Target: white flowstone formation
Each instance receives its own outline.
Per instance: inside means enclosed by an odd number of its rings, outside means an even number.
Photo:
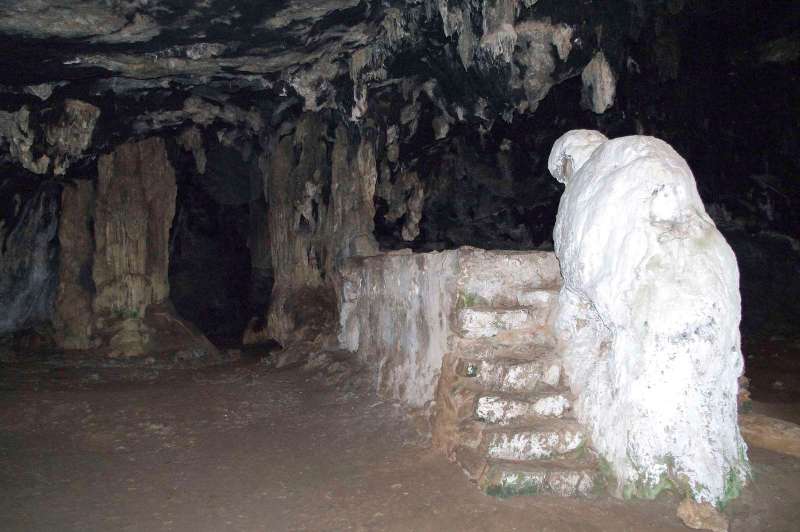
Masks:
[[[735,255],[705,211],[691,169],[669,144],[653,137],[633,136],[609,140],[596,131],[578,130],[568,132],[556,141],[547,163],[552,176],[567,185],[559,206],[553,240],[564,278],[557,323],[567,376],[576,398],[577,419],[589,428],[592,444],[608,462],[618,481],[618,495],[651,497],[670,483],[689,492],[694,499],[722,505],[735,495],[748,473],[746,449],[737,425],[737,381],[743,370],[739,331],[740,312],[739,277]]]

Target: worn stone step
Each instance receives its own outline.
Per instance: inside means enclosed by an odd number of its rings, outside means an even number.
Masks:
[[[556,392],[542,392],[525,396],[517,396],[506,394],[495,394],[479,396],[475,403],[475,418],[490,424],[506,425],[530,423],[543,418],[561,418],[571,413],[571,402],[566,392],[554,391]]]
[[[500,341],[496,338],[489,338],[467,339],[454,337],[451,343],[451,351],[459,354],[461,358],[482,360],[506,358],[520,360],[536,360],[554,354],[556,349],[554,340],[550,334],[542,333],[532,338],[532,341],[525,343],[513,343],[507,344]]]
[[[458,304],[463,308],[477,308],[504,309],[528,307],[542,308],[544,309],[551,308],[557,304],[560,291],[558,288],[539,288],[529,287],[519,290],[515,290],[511,292],[497,293],[493,291],[485,292],[479,291],[473,292],[466,288],[459,288],[458,295]]]
[[[538,251],[509,251],[487,250],[465,247],[459,249],[458,258],[459,273],[458,278],[459,294],[467,300],[477,300],[493,306],[527,305],[531,294],[541,289],[557,291],[562,283],[559,265],[554,253]]]
[[[528,427],[508,426],[491,426],[483,428],[480,447],[489,460],[503,460],[522,461],[539,460],[574,453],[584,448],[587,442],[587,435],[575,420],[551,419]]]
[[[526,342],[527,338],[543,328],[547,322],[551,309],[551,305],[542,305],[540,306],[526,306],[502,308],[483,306],[466,307],[459,309],[457,317],[457,331],[463,338],[490,338],[501,336],[508,340],[513,340],[519,338],[519,342]]]
[[[466,385],[472,388],[489,392],[522,393],[531,393],[539,389],[556,386],[560,383],[562,370],[560,358],[552,353],[533,360],[522,360],[507,358],[488,360],[476,360],[460,359],[456,367],[457,374],[462,377]]]
[[[503,461],[487,463],[482,469],[479,484],[480,488],[489,495],[503,497],[519,495],[551,495],[565,497],[591,497],[599,492],[603,484],[603,478],[596,464],[592,460],[578,459],[565,459],[563,460],[545,460],[532,463],[524,463]]]

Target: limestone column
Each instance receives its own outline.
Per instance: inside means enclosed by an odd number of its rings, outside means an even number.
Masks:
[[[61,212],[58,231],[59,251],[58,285],[54,312],[55,341],[62,349],[86,349],[90,347],[93,327],[92,295],[93,281],[91,276],[94,245],[90,222],[94,211],[94,186],[87,179],[64,185],[61,196]]]
[[[93,277],[97,292],[94,301],[94,310],[99,313],[113,313],[130,317],[143,316],[148,305],[164,301],[169,295],[168,273],[169,233],[175,212],[176,188],[175,173],[168,159],[164,139],[156,137],[122,144],[111,153],[101,157],[98,163],[98,176],[95,221],[95,234],[96,248],[93,267]]]

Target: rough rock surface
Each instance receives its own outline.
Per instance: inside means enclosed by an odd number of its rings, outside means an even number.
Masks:
[[[22,193],[17,193],[0,220],[0,304],[2,308],[0,315],[0,333],[7,333],[45,323],[52,317],[55,294],[58,278],[56,274],[58,217],[58,187],[44,184],[34,189],[26,202]]]
[[[95,201],[93,184],[87,180],[82,180],[64,185],[61,196],[61,212],[58,231],[59,253],[58,288],[55,304],[54,323],[56,344],[65,349],[86,349],[90,347],[93,328],[93,310],[92,305],[94,286],[91,273],[94,248],[94,238],[91,225]]]
[[[3,157],[19,162],[21,166],[32,173],[41,174],[46,172],[50,164],[50,158],[45,154],[34,153],[34,146],[36,134],[30,118],[30,111],[28,107],[23,106],[14,112],[0,111],[0,146],[3,150]]]
[[[373,199],[377,175],[372,144],[367,138],[352,138],[350,131],[342,125],[335,128],[332,140],[328,135],[328,126],[318,115],[306,114],[292,134],[275,139],[263,164],[265,195],[268,205],[268,224],[270,248],[275,279],[268,319],[269,334],[284,345],[296,340],[309,340],[333,326],[335,307],[332,278],[337,267],[348,257],[373,255],[378,252],[373,233],[374,206]]]
[[[138,142],[123,144],[110,154],[101,157],[98,163],[98,183],[94,225],[96,248],[92,273],[97,292],[94,302],[95,312],[111,312],[142,317],[148,305],[163,301],[169,294],[168,277],[168,249],[169,233],[175,210],[176,187],[174,171],[168,159],[163,139],[155,137]]]
[[[443,252],[417,253],[403,250],[370,257],[352,258],[344,262],[336,278],[339,313],[339,344],[344,349],[358,353],[367,366],[374,369],[376,386],[381,393],[416,408],[423,407],[434,398],[445,354],[456,349],[454,335],[459,334],[480,348],[501,338],[507,341],[529,342],[548,323],[550,310],[555,301],[553,288],[559,285],[558,265],[552,253],[536,252],[492,251],[464,247]],[[485,370],[486,378],[498,381],[486,384],[509,387],[504,391],[525,391],[540,379],[559,382],[559,371],[553,373],[548,365],[535,361],[528,367],[519,367],[508,372],[503,368]],[[547,408],[544,402],[533,409]],[[486,364],[488,369],[493,363],[490,359]]]
[[[592,60],[583,70],[581,76],[583,84],[582,101],[585,107],[591,109],[594,113],[601,114],[613,105],[616,91],[616,78],[603,53],[600,51],[595,54]]]
[[[168,302],[148,305],[144,315],[118,315],[110,317],[98,317],[97,322],[97,335],[100,339],[99,353],[106,358],[119,359],[128,359],[145,357],[145,363],[170,363],[189,366],[213,364],[220,360],[220,354],[216,347],[193,325],[177,316],[174,309]]]
[[[488,251],[466,247],[451,251],[427,253],[394,252],[374,257],[349,259],[342,268],[337,282],[340,316],[340,347],[356,354],[373,375],[372,379],[380,394],[416,409],[431,427],[434,445],[455,461],[488,493],[502,496],[539,493],[563,496],[591,496],[600,481],[599,469],[588,446],[587,433],[572,416],[572,399],[562,380],[561,362],[554,349],[550,316],[556,305],[560,276],[554,254],[546,252]]]
[[[53,174],[58,175],[64,175],[70,164],[82,155],[90,146],[95,127],[100,115],[100,109],[93,105],[79,100],[69,99],[64,102],[64,108],[62,113],[56,121],[48,125],[44,132],[48,144],[52,147],[53,155]]]
[[[575,130],[565,134],[555,143],[548,162],[552,175],[566,184],[553,236],[564,279],[558,320],[566,370],[576,399],[577,418],[589,427],[593,444],[609,463],[618,480],[618,491],[625,495],[652,496],[670,482],[689,492],[696,501],[723,504],[734,495],[748,474],[746,449],[737,425],[737,382],[743,368],[739,334],[740,306],[736,257],[706,213],[689,166],[667,143],[651,137],[625,137],[609,141],[594,131]]]
[[[339,341],[342,348],[357,353],[364,363],[374,371],[374,381],[381,394],[401,401],[413,408],[422,408],[433,400],[441,369],[443,354],[448,350],[449,323],[450,315],[455,303],[455,281],[458,250],[427,254],[391,253],[374,257],[350,259],[341,269],[337,283],[340,321]]]
[[[742,434],[749,446],[764,448],[779,453],[800,457],[800,425],[783,420],[758,414],[741,414],[739,420]]]
[[[677,511],[677,515],[684,523],[688,527],[693,529],[708,530],[714,532],[728,532],[728,519],[709,503],[698,503],[687,497],[680,504]]]

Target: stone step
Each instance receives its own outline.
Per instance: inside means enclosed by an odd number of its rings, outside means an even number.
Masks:
[[[479,307],[493,309],[503,309],[529,307],[542,308],[551,308],[557,304],[560,290],[556,288],[535,288],[532,287],[505,293],[470,292],[468,288],[460,288],[458,292],[458,303],[463,308],[474,308]]]
[[[502,308],[483,306],[466,307],[459,310],[457,316],[457,331],[462,337],[471,339],[501,337],[508,341],[527,342],[529,337],[543,329],[548,319],[551,309],[551,305],[543,305],[539,306],[525,306]]]
[[[477,300],[493,306],[528,305],[530,294],[537,290],[546,289],[557,291],[562,283],[559,265],[554,253],[538,251],[496,251],[462,247],[458,253],[459,270],[458,281],[459,293],[467,300]]]
[[[604,482],[596,463],[586,459],[564,459],[562,460],[544,460],[533,463],[524,463],[504,461],[492,462],[485,466],[478,481],[481,489],[489,495],[501,497],[520,495],[551,495],[565,497],[591,497],[599,492]]]
[[[572,454],[584,448],[587,442],[587,437],[584,431],[576,421],[563,419],[550,419],[529,427],[509,426],[485,426],[482,431],[480,448],[489,460],[528,461],[546,459],[562,455]]]
[[[506,425],[531,423],[543,418],[561,418],[571,413],[571,402],[566,392],[557,391],[553,392],[542,392],[525,396],[518,396],[506,394],[479,395],[475,403],[475,417],[483,422],[491,424]]]
[[[560,358],[552,353],[533,360],[524,360],[505,358],[490,360],[471,360],[459,359],[456,369],[457,375],[463,378],[464,383],[470,388],[490,392],[521,393],[520,394],[532,393],[537,390],[552,388],[559,385],[562,371]]]
[[[466,339],[457,337],[451,339],[451,352],[458,353],[461,358],[482,360],[506,358],[520,360],[536,360],[552,354],[556,351],[555,343],[551,335],[543,333],[536,336],[528,343],[504,343],[495,338]]]

